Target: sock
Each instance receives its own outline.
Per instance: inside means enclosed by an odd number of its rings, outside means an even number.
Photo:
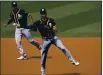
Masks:
[[[21,55],[22,56],[26,56],[26,55],[22,47],[20,47],[18,48]]]

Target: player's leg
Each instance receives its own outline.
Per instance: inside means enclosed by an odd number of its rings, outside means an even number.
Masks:
[[[33,39],[31,33],[30,34],[30,29],[24,29],[22,32],[26,37],[32,45],[36,46],[39,50],[41,49],[41,45],[35,40]]]
[[[78,63],[73,57],[69,51],[62,43],[59,39],[58,37],[54,39],[54,43],[59,49],[63,51],[63,52],[69,59],[74,65],[79,65],[79,61]]]
[[[50,39],[49,41],[43,40],[43,43],[41,51],[41,73],[44,74],[45,73],[46,61],[48,50],[51,44],[51,43]]]
[[[21,40],[22,36],[21,31],[19,28],[16,28],[15,35],[15,39],[17,47],[18,48],[21,55],[19,58],[16,58],[22,60],[23,59],[27,59],[26,56],[26,55],[21,44]]]

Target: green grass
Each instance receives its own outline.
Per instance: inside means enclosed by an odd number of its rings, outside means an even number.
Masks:
[[[94,9],[86,12],[82,12],[78,14],[68,16],[61,19],[59,19],[57,20],[59,31],[59,32],[63,32],[63,31],[71,29],[77,27],[86,26],[84,25],[90,24],[96,22],[100,22],[101,21],[101,17],[100,19],[101,13],[100,15],[99,9]],[[102,25],[100,24],[99,24],[100,26]],[[63,26],[63,27],[62,28],[62,26]]]
[[[31,12],[31,13],[35,20],[38,19],[39,19],[39,12],[40,8],[46,8],[48,12],[48,15],[56,20],[58,27],[59,33],[58,31],[59,36],[74,37],[101,37],[101,16],[102,18],[101,13],[102,15],[101,10],[102,10],[101,3],[102,2],[97,1],[99,2],[80,2],[82,1],[78,2],[69,2],[71,1],[65,2],[53,2],[55,1],[50,2],[46,1],[47,2],[41,2],[35,1],[37,2],[19,2],[19,6],[22,8],[26,9],[27,11]],[[2,2],[1,7],[1,36],[4,37],[14,37],[15,29],[12,25],[11,25],[6,28],[3,27],[3,24],[6,23],[9,16],[10,10],[11,12],[10,2]],[[32,32],[33,37],[40,37],[40,36],[39,32]],[[5,9],[7,10],[4,10]]]
[[[87,37],[89,36],[93,36],[98,37],[96,36],[101,36],[101,28],[100,24],[102,23],[99,22],[94,22],[96,23],[89,24],[84,26],[78,27],[73,28],[60,33],[59,35],[66,36],[66,37],[69,36],[69,37],[78,36],[76,37],[80,36]],[[68,34],[69,35],[67,35],[67,34]]]
[[[36,12],[40,10],[42,8],[51,9],[49,8],[54,8],[58,6],[68,4],[69,2],[39,2],[33,1],[34,2],[31,1],[29,2],[17,2],[20,3],[19,6],[20,7],[26,10],[26,11],[31,13],[32,12]],[[1,21],[6,20],[8,18],[12,8],[11,8],[10,4],[11,6],[11,2],[1,2],[1,15],[2,13],[1,17]],[[70,2],[71,3],[72,3],[74,2]],[[4,10],[5,9],[7,10]]]

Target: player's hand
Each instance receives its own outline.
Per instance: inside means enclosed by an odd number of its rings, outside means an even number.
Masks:
[[[4,24],[4,27],[7,27],[7,24]]]
[[[57,32],[57,27],[55,26],[53,26],[53,30]]]
[[[14,23],[13,22],[13,26],[17,27],[15,28],[20,27],[20,24]]]

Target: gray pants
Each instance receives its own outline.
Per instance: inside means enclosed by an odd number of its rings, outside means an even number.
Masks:
[[[70,61],[75,62],[77,62],[75,60],[70,53],[68,49],[66,49],[62,43],[56,35],[55,37],[52,38],[54,39],[45,39],[44,37],[43,42],[43,43],[41,51],[41,72],[45,72],[46,59],[47,57],[48,50],[51,44],[53,44],[57,47],[62,51],[63,51],[64,54],[68,57]]]
[[[17,47],[18,48],[21,55],[22,56],[26,55],[25,54],[25,53],[21,44],[21,39],[22,41],[21,37],[22,39],[22,35],[26,35],[25,36],[29,41],[31,44],[35,46],[39,49],[40,49],[40,46],[38,42],[32,38],[30,31],[30,29],[20,28],[16,28],[15,33],[15,39]]]

